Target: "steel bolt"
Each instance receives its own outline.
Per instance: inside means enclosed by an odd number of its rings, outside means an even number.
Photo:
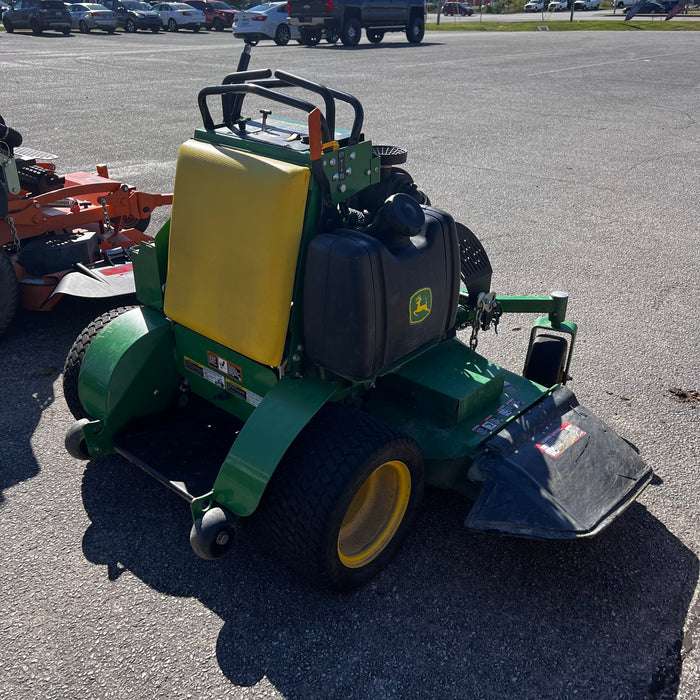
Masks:
[[[349,157],[352,161],[353,160],[356,158],[356,154],[355,152],[351,152],[349,155]]]
[[[339,188],[340,192],[343,193],[345,192],[347,188],[345,184],[341,184]]]

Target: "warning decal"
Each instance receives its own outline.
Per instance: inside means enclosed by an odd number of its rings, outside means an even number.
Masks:
[[[238,381],[242,381],[242,371],[240,367],[232,363],[208,350],[207,355],[208,363],[211,367],[220,371]]]
[[[497,409],[497,413],[507,418],[512,416],[516,414],[523,408],[525,404],[523,401],[519,401],[515,399],[511,399]]]
[[[491,415],[475,426],[472,430],[482,435],[487,435],[500,427],[505,421],[501,416]]]
[[[536,444],[537,448],[544,453],[555,459],[581,438],[586,435],[585,431],[574,425],[568,422],[564,422],[563,424],[544,438],[541,442]]]
[[[519,388],[506,380],[505,382],[504,380],[504,393],[508,394],[512,394],[519,391]]]

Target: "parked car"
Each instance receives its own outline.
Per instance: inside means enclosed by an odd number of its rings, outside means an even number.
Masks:
[[[524,7],[525,12],[538,12],[544,10],[545,4],[544,0],[529,0]]]
[[[650,14],[667,14],[667,10],[658,2],[651,0],[649,0],[641,5],[635,14],[639,15]],[[631,8],[627,8],[624,14],[628,14]]]
[[[277,45],[286,45],[290,39],[298,39],[300,35],[298,29],[288,23],[288,16],[287,1],[261,4],[245,11],[239,12],[236,17],[233,26],[234,37],[243,39],[246,43],[255,46],[260,40],[267,39],[274,40]]]
[[[206,25],[204,12],[188,4],[181,2],[162,2],[153,6],[151,9],[159,15],[163,28],[175,33],[182,28],[191,30],[197,32]]]
[[[1,15],[6,32],[11,33],[16,29],[31,29],[34,35],[40,35],[46,30],[60,31],[65,35],[69,35],[71,30],[71,17],[62,0],[18,0]]]
[[[118,22],[116,13],[110,10],[101,4],[89,3],[73,3],[66,5],[71,17],[71,24],[72,28],[77,29],[82,33],[88,33],[93,29],[99,29],[111,34],[115,32],[117,28]]]
[[[152,11],[151,6],[146,3],[135,0],[102,0],[102,4],[117,14],[118,22],[118,26],[123,27],[126,32],[130,33],[135,32],[139,29],[146,30],[150,30],[155,33],[159,31],[162,27],[160,16]]]
[[[465,3],[459,2],[445,2],[442,8],[442,13],[445,15],[473,16],[474,12],[473,8]]]
[[[339,39],[346,46],[356,46],[360,40],[363,27],[370,43],[380,43],[388,32],[404,32],[409,43],[420,43],[423,39],[425,30],[426,10],[425,0],[391,0],[391,2],[377,2],[377,0],[288,0],[290,24],[299,28],[301,43],[308,45],[316,45],[323,36],[331,43]]]
[[[574,5],[574,11],[580,11],[595,10],[600,8],[602,0],[575,0]]]
[[[204,12],[207,30],[223,31],[226,27],[231,27],[238,12],[229,5],[221,0],[191,0],[186,3]]]
[[[553,0],[549,3],[547,8],[549,12],[563,11],[569,9],[569,0]]]

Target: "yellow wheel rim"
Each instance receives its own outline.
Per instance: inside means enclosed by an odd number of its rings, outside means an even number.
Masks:
[[[383,464],[371,473],[354,496],[341,525],[338,538],[338,556],[344,566],[354,569],[363,567],[375,559],[393,539],[403,519],[409,502],[411,491],[411,476],[407,465],[400,461],[391,461]]]

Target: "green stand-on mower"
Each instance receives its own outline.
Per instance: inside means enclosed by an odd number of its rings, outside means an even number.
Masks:
[[[402,167],[406,151],[374,145],[362,135],[363,109],[356,97],[280,71],[248,70],[249,46],[237,71],[198,95],[203,125],[179,150],[171,219],[151,241],[131,249],[139,306],[117,310],[93,322],[77,339],[67,359],[64,384],[69,406],[78,420],[65,437],[68,452],[82,460],[117,452],[187,500],[192,512],[191,546],[199,556],[213,560],[228,552],[240,527],[246,527],[289,566],[318,584],[340,590],[362,585],[388,564],[416,515],[425,484],[452,489],[474,500],[464,525],[483,531],[557,540],[596,535],[629,505],[651,479],[651,471],[628,444],[578,402],[566,385],[577,326],[565,318],[567,294],[514,297],[493,294],[489,259],[473,232],[433,206]],[[509,312],[543,314],[534,323],[522,376],[497,366],[476,352],[477,336]],[[258,120],[241,116],[252,95],[307,114],[303,121],[275,118],[264,108]],[[355,115],[349,131],[335,127],[337,102]],[[221,99],[222,123],[214,123],[210,107]],[[468,345],[456,337],[460,329],[471,329]]]

